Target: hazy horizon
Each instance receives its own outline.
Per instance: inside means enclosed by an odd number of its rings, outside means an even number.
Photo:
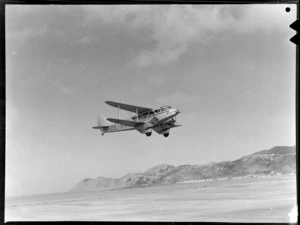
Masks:
[[[63,190],[65,191],[53,192],[37,193],[38,194],[34,193],[29,195],[22,195],[6,196],[7,197],[18,197],[34,195],[44,195],[50,194],[48,195],[54,194],[58,194],[69,193],[70,190]],[[163,164],[153,165],[153,166],[142,171],[135,171],[131,172],[133,173],[137,172],[135,173],[143,172],[148,169],[165,164],[167,163],[161,163]],[[120,178],[130,173],[127,173],[117,177],[106,177],[108,178]],[[100,177],[104,177],[106,176],[99,176],[95,177],[88,177],[84,178],[84,179],[88,178],[90,179],[94,179]],[[73,184],[73,186],[69,188],[71,189],[77,184],[81,182],[82,182],[83,179]],[[208,162],[200,165],[203,165],[214,162],[214,163],[221,162],[219,161],[210,161],[212,162]],[[273,146],[276,147],[295,147],[295,145],[291,145],[293,146]],[[233,161],[237,159],[231,159],[233,160],[229,160],[229,161]],[[179,165],[173,165],[171,166],[181,166]],[[259,152],[257,151],[252,152],[254,153],[255,152]],[[268,149],[263,149],[266,150],[270,150]],[[191,165],[189,164],[184,164],[187,165]],[[108,190],[104,190],[104,191],[108,191],[109,189]],[[117,189],[112,189],[115,190],[119,190]],[[170,165],[172,164],[166,164],[169,165]],[[262,150],[258,150],[260,151]],[[81,193],[80,191],[79,193]]]
[[[6,196],[38,194],[67,191],[82,179],[89,177],[120,177],[129,172],[139,172],[160,164],[180,165],[184,164],[199,165],[215,161],[233,160],[248,154],[277,146],[295,146],[295,83],[296,47],[288,40],[296,33],[289,26],[296,18],[296,5],[216,5],[212,6],[192,5],[75,5],[6,5],[6,192]],[[150,138],[135,131],[121,132],[102,135],[99,131],[92,129],[96,124],[97,112],[109,117],[117,117],[117,110],[105,104],[106,99],[140,106],[157,108],[161,105],[170,105],[182,112],[177,117],[177,122],[184,126],[172,129],[168,138],[154,132]],[[121,118],[129,117],[128,112],[121,111]],[[289,13],[284,9],[288,6],[292,9]]]

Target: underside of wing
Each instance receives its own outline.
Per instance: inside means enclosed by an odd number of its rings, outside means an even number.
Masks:
[[[121,103],[110,101],[106,101],[104,102],[111,106],[122,109],[128,111],[136,113],[136,112],[138,113],[142,113],[147,112],[152,110],[152,108],[149,108],[137,106]]]
[[[144,124],[143,122],[138,122],[126,120],[123,120],[111,118],[107,118],[108,121],[119,124],[127,126],[134,127]]]

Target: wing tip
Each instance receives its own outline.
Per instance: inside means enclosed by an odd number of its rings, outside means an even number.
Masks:
[[[184,125],[178,124],[173,127],[179,127]]]

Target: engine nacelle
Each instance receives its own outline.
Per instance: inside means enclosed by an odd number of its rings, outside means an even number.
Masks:
[[[160,133],[163,134],[169,133],[169,129],[165,129],[167,130],[164,130]]]
[[[148,127],[152,127],[152,124],[150,123],[145,123],[140,125],[136,127],[135,127],[139,132],[143,134],[150,133],[152,132],[152,128],[148,128]]]
[[[152,133],[152,128],[147,129],[139,130],[138,131],[143,134]]]

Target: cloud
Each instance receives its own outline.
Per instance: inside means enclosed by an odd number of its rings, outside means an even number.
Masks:
[[[296,14],[296,9],[295,5],[287,4],[277,4],[275,5],[250,5],[242,10],[241,20],[235,21],[235,27],[239,29],[242,32],[255,32],[257,31],[270,33],[274,32],[278,32],[289,33],[286,31],[291,31],[288,26],[292,23],[295,18]],[[291,8],[291,12],[287,13],[285,10],[286,6]]]
[[[153,65],[161,65],[176,61],[181,56],[187,52],[189,45],[195,42],[200,44],[204,44],[211,39],[212,31],[219,30],[222,28],[218,15],[219,8],[209,7],[179,6],[173,5],[171,6],[157,8],[157,12],[144,15],[144,22],[140,19],[135,19],[135,26],[140,28],[147,27],[151,29],[151,37],[155,42],[155,46],[151,49],[143,50],[136,58],[132,60],[131,64],[137,65],[143,67]]]
[[[74,45],[85,45],[93,42],[93,39],[91,37],[87,36],[84,36],[80,38],[74,42]]]
[[[130,26],[136,26],[135,22],[137,18],[138,19],[140,15],[148,15],[153,9],[153,7],[144,5],[96,5],[98,6],[92,5],[82,5],[84,6],[79,6],[81,10],[84,14],[83,23],[85,26],[92,27],[98,26],[103,24],[107,24],[111,25],[120,23],[126,23],[127,27]]]
[[[116,28],[112,30],[117,33],[125,30],[136,38],[147,37],[144,47],[137,47],[137,52],[135,56],[129,60],[129,65],[133,66],[144,67],[155,65],[163,65],[177,61],[191,49],[196,45],[199,46],[207,44],[216,38],[221,38],[222,32],[227,31],[240,33],[259,32],[271,33],[278,32],[284,32],[283,28],[287,28],[293,21],[296,10],[295,6],[287,5],[250,5],[236,6],[216,5],[212,6],[206,5],[98,5],[70,6],[25,6],[11,6],[7,7],[6,19],[7,23],[7,37],[18,37],[22,40],[37,35],[44,36],[55,35],[56,37],[74,39],[78,45],[83,45],[92,42],[92,38],[86,35],[80,28],[84,30],[94,31],[103,28]],[[284,8],[288,6],[292,9],[288,16]],[[29,22],[24,28],[19,25],[24,20]],[[51,23],[45,25],[42,21],[49,21],[49,17],[57,20],[51,19]],[[55,22],[65,18],[65,22]],[[65,29],[65,24],[72,28]],[[71,30],[76,28],[78,32]]]
[[[29,39],[36,40],[36,38],[60,38],[66,39],[69,31],[71,30],[70,21],[75,24],[79,24],[75,15],[76,11],[77,6],[49,5],[6,5],[6,40],[10,41],[12,39],[17,41],[23,43],[29,40]],[[65,28],[65,24],[69,24],[69,27]]]
[[[220,8],[212,7],[194,6],[188,5],[180,6],[176,5],[166,6],[150,6],[146,5],[138,6],[127,5],[125,6],[97,6],[99,7],[85,6],[81,9],[86,12],[85,23],[88,26],[96,26],[100,24],[111,25],[123,25],[129,30],[134,30],[135,32],[146,32],[149,38],[155,45],[150,48],[145,47],[135,58],[131,60],[130,65],[145,66],[166,64],[177,60],[182,55],[188,51],[188,45],[194,41],[201,43],[206,43],[212,36],[206,32],[210,30],[222,29],[221,18],[218,19]]]
[[[137,82],[133,83],[132,88],[133,91],[136,92],[144,92],[142,93],[149,91],[158,91],[158,88],[161,88],[162,84],[163,86],[165,82],[165,76],[163,75],[151,75],[153,76],[148,76],[146,79],[141,82]]]
[[[152,87],[158,87],[164,84],[164,76],[162,75],[152,75],[154,76],[150,76],[148,79],[148,85]]]
[[[226,30],[245,33],[250,32],[278,32],[278,27],[282,27],[282,23],[288,24],[291,22],[290,17],[286,17],[285,5],[260,5],[238,6],[228,6],[224,5],[220,6],[180,5],[160,5],[156,6],[142,5],[139,6],[127,5],[125,6],[101,6],[97,7],[91,6],[86,6],[82,9],[87,12],[86,23],[93,26],[100,22],[109,25],[121,25],[127,29],[134,29],[140,31],[146,31],[149,37],[154,43],[150,48],[147,46],[138,53],[136,57],[131,60],[130,65],[144,67],[154,65],[162,65],[174,62],[189,51],[193,44],[205,45]],[[293,6],[292,11],[297,10]]]
[[[64,84],[63,84],[58,80],[56,80],[54,84],[54,85],[59,91],[60,92],[66,95],[72,95],[76,93],[77,91],[77,90]]]
[[[158,47],[151,51],[146,50],[141,52],[138,57],[137,57],[129,63],[143,67],[152,65],[153,64],[161,65],[162,64],[166,64],[177,60],[180,55],[184,54],[187,50],[187,49],[186,45],[179,45],[175,46],[170,46],[172,47],[167,46],[163,46],[160,48]]]
[[[181,104],[193,102],[197,100],[198,99],[194,96],[189,95],[184,93],[179,92],[175,92],[167,96],[162,96],[156,99],[156,101],[160,104],[164,105],[175,104]]]
[[[40,39],[47,38],[62,39],[66,39],[67,37],[66,32],[61,29],[51,28],[47,25],[46,25],[36,28],[30,28],[26,27],[21,29],[12,29],[7,31],[9,32],[6,32],[6,38],[7,42],[12,42],[15,44],[19,43],[20,44],[25,44],[28,40],[32,39],[36,40],[38,38],[42,38]]]

